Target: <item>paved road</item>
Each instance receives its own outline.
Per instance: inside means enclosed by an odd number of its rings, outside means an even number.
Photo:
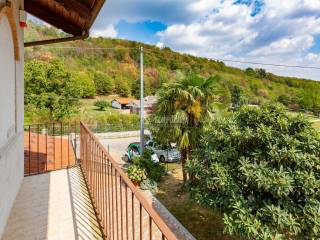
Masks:
[[[139,142],[139,137],[130,137],[126,138],[115,138],[111,139],[105,138],[99,138],[99,139],[105,148],[108,149],[108,144],[111,156],[117,161],[122,162],[122,157],[123,157],[128,145],[133,142]]]

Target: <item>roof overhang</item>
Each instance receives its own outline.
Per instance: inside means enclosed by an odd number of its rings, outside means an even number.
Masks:
[[[105,1],[106,0],[25,0],[24,5],[25,11],[59,29],[74,36],[87,36],[91,27],[95,20]]]

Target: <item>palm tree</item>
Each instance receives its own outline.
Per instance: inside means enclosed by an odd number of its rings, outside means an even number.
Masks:
[[[176,142],[179,146],[183,172],[183,179],[185,183],[187,179],[187,174],[185,166],[187,160],[190,156],[192,148],[196,147],[202,127],[202,122],[206,119],[212,117],[212,104],[214,101],[214,93],[217,91],[215,85],[219,78],[215,77],[203,78],[193,73],[189,73],[187,76],[179,80],[166,84],[159,90],[158,95],[159,96],[155,114],[151,118],[152,125],[151,129],[157,141],[167,144],[171,142]]]

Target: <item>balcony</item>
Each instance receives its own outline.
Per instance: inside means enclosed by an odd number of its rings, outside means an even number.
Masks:
[[[131,182],[123,171],[87,127],[82,122],[79,126],[56,124],[29,126],[25,128],[25,177],[6,226],[3,239],[110,239],[115,240],[122,239],[166,239],[170,240],[178,239],[159,215],[139,191]]]

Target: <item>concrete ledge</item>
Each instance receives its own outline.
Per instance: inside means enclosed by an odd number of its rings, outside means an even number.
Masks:
[[[114,132],[100,133],[96,133],[95,136],[96,136],[100,139],[110,139],[121,138],[138,137],[140,136],[140,131],[123,131],[119,132]],[[150,132],[149,130],[145,130],[145,134],[150,134]]]

